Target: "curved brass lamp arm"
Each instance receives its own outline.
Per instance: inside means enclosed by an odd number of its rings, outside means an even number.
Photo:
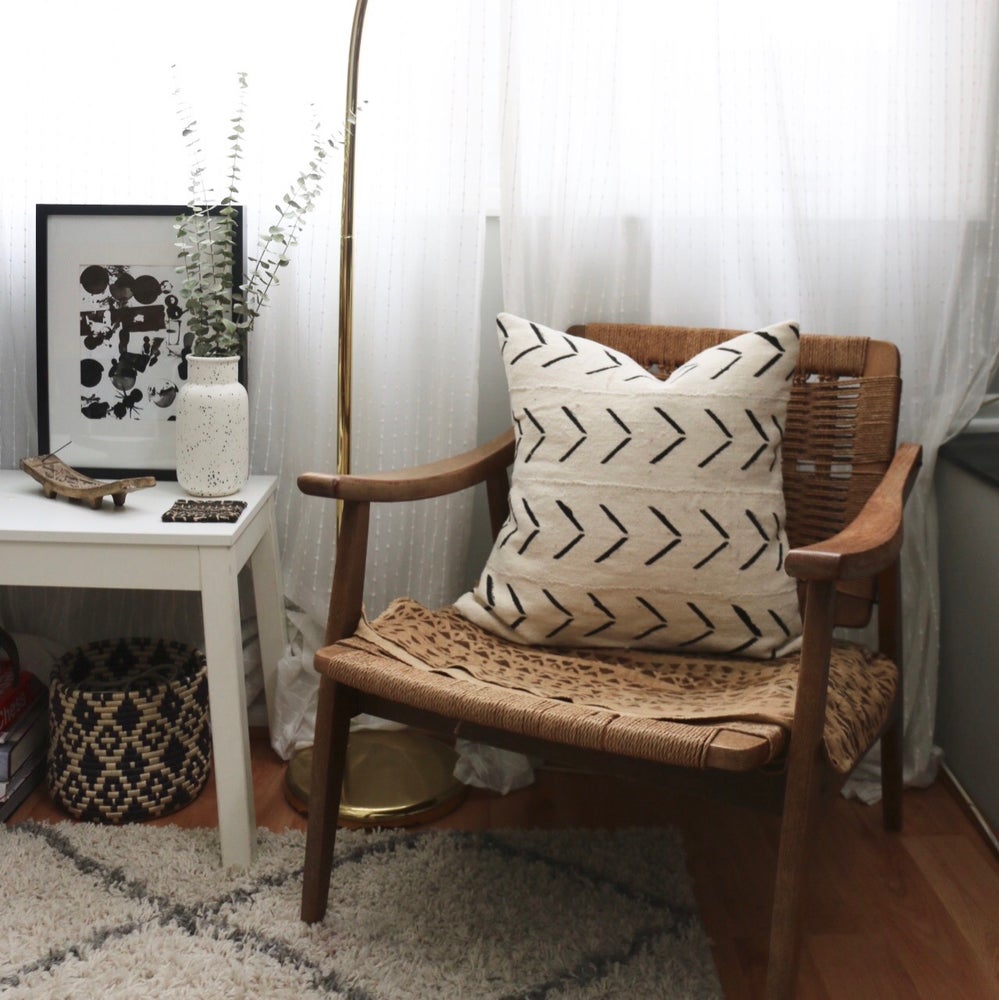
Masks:
[[[343,184],[342,190],[339,301],[338,382],[337,467],[341,474],[349,473],[352,389],[353,216],[355,157],[354,144],[357,110],[357,88],[361,39],[367,0],[357,0],[355,9],[349,46],[345,113]]]

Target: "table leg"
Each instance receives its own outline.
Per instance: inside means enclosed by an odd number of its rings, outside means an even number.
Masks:
[[[275,693],[278,662],[283,655],[287,641],[283,597],[283,586],[281,577],[277,541],[275,506],[272,499],[262,516],[267,518],[267,525],[263,535],[251,557],[251,567],[261,655],[265,698],[270,732],[274,732]]]
[[[231,551],[223,548],[201,548],[200,552],[202,604],[218,815],[223,866],[248,867],[252,862],[256,845],[256,827],[243,662],[237,572]]]

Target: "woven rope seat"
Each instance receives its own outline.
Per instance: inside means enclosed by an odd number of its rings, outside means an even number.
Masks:
[[[333,679],[382,698],[399,700],[428,711],[540,739],[553,740],[648,761],[681,761],[685,767],[705,767],[707,752],[722,731],[753,737],[747,768],[778,759],[786,748],[797,677],[798,655],[750,663],[734,658],[640,651],[522,647],[495,636],[466,620],[453,607],[432,611],[409,599],[400,599],[372,622],[363,622],[354,636],[317,652],[316,666]],[[829,702],[824,737],[826,755],[837,772],[848,773],[868,746],[896,689],[897,669],[889,659],[852,644],[836,643],[832,654]],[[388,658],[394,661],[392,672],[377,669]]]
[[[149,819],[171,813],[192,801],[201,791],[209,775],[211,747],[205,655],[201,651],[179,643],[149,639],[125,639],[94,642],[68,652],[57,662],[50,680],[49,714],[50,744],[47,781],[54,800],[76,819],[113,824]]]

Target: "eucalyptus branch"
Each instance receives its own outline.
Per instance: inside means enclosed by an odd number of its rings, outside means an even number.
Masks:
[[[182,132],[193,158],[190,173],[188,211],[176,219],[179,272],[183,277],[182,294],[189,330],[194,336],[193,353],[202,356],[228,356],[245,351],[245,336],[250,332],[273,287],[279,283],[279,271],[290,264],[289,252],[297,243],[308,214],[314,210],[328,164],[329,150],[343,146],[343,136],[321,137],[318,123],[312,134],[312,157],[276,206],[277,219],[258,239],[259,249],[248,278],[234,291],[232,277],[236,251],[235,226],[242,161],[247,73],[238,73],[239,98],[227,142],[229,166],[224,195],[216,203],[205,182],[206,166],[197,123],[186,104],[180,102],[179,113],[185,123]]]
[[[260,250],[250,278],[244,285],[248,307],[253,309],[255,316],[268,300],[271,287],[279,282],[279,269],[290,264],[286,251],[298,244],[298,237],[305,224],[305,216],[314,209],[316,200],[322,191],[321,183],[324,171],[324,161],[329,154],[319,135],[318,122],[313,134],[313,159],[309,162],[307,172],[301,173],[283,197],[283,205],[275,205],[279,220],[259,239]],[[335,148],[335,142],[331,139],[326,141],[331,148]]]

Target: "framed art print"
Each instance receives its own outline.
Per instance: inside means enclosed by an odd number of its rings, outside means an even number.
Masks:
[[[189,210],[184,206],[48,205],[36,205],[38,434],[40,455],[58,452],[61,460],[85,474],[100,478],[151,475],[164,479],[176,479],[175,437],[176,399],[186,377],[193,337],[186,329],[174,225],[176,218]],[[235,290],[242,281],[242,209],[236,208],[237,250],[233,281]]]

